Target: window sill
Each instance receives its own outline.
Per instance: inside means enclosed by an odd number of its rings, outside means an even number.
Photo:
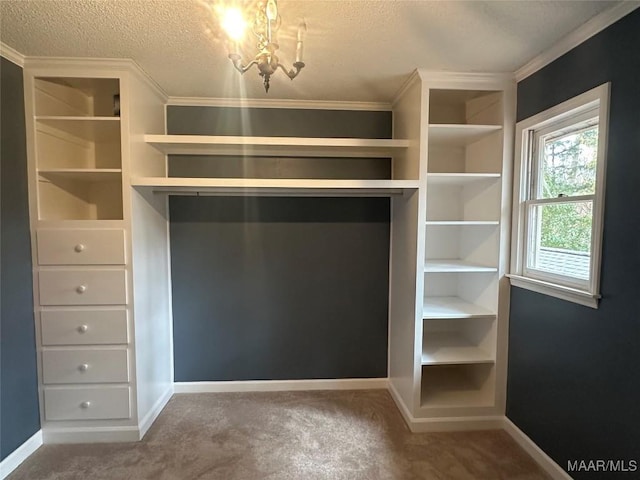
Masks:
[[[597,309],[600,295],[596,294],[592,294],[584,291],[568,287],[562,286],[552,283],[512,274],[506,274],[510,280],[510,284],[514,286],[575,303]]]

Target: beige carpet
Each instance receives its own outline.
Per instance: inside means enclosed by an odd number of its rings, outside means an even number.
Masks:
[[[187,480],[194,479],[351,480],[406,479],[533,480],[550,478],[502,431],[413,434],[408,430],[387,390],[358,391],[198,394],[175,395],[141,442],[122,444],[60,445],[43,446],[8,478],[12,480],[51,480],[70,479],[87,480],[120,479]]]

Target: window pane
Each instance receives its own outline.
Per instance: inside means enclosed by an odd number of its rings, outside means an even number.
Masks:
[[[593,217],[592,213],[593,201],[587,201],[531,205],[530,210],[530,219],[529,255],[526,267],[551,273],[575,278],[588,281],[590,274],[591,244],[592,222]]]
[[[570,196],[594,194],[595,188],[597,153],[598,125],[580,129],[577,129],[559,136],[557,133],[548,135],[543,139],[544,144],[541,171],[541,179],[539,193],[537,198],[553,198],[561,196]]]

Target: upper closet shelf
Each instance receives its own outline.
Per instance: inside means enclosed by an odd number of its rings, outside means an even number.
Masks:
[[[178,195],[216,195],[220,196],[239,195],[272,196],[319,196],[323,197],[338,196],[388,196],[409,194],[418,189],[419,182],[415,180],[344,180],[322,179],[250,179],[228,178],[193,178],[163,177],[139,177],[132,179],[132,187],[149,189],[154,192]]]
[[[286,156],[319,157],[350,157],[373,158],[388,158],[393,156],[409,146],[409,140],[385,139],[338,138],[265,137],[229,136],[180,135],[145,135],[145,141],[160,151],[166,154],[189,155]]]
[[[429,124],[429,144],[440,146],[465,146],[475,142],[486,136],[502,129],[502,125],[484,125],[462,124]]]

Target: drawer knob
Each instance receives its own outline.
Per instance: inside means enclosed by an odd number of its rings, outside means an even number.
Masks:
[[[81,403],[80,406],[83,409],[87,409],[91,406],[91,402],[89,401],[85,401]]]
[[[88,325],[84,324],[82,325],[80,325],[77,330],[78,330],[79,333],[85,333],[87,332],[89,328]]]
[[[79,253],[85,250],[85,245],[81,244],[77,244],[76,246],[75,244],[74,251],[78,253]]]
[[[79,371],[84,372],[86,372],[89,368],[89,364],[88,364],[85,363],[78,366]]]
[[[76,292],[79,294],[86,292],[87,288],[85,285],[81,285],[76,288]]]

